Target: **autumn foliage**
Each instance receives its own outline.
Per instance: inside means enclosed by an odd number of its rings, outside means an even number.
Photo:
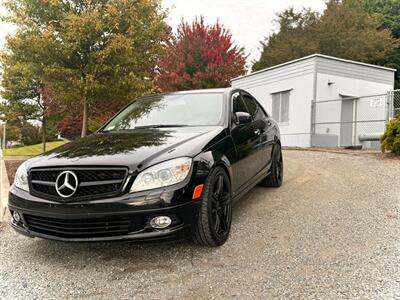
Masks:
[[[64,138],[71,140],[76,139],[80,136],[80,132],[82,127],[82,117],[79,105],[51,105],[49,108],[49,112],[60,120],[57,123],[57,130],[61,135]],[[88,132],[94,132],[100,127],[123,107],[127,104],[123,101],[100,101],[90,107],[89,121],[88,126]]]
[[[195,20],[190,24],[182,21],[175,36],[167,43],[164,55],[159,64],[159,75],[156,82],[162,92],[171,91],[194,89],[226,87],[230,85],[230,80],[245,73],[245,67],[246,59],[243,48],[240,48],[233,44],[231,33],[218,22],[213,25],[205,25],[202,17]]]
[[[81,132],[82,122],[82,116],[80,115],[65,115],[62,120],[57,123],[57,128],[63,138],[66,138],[71,140],[75,139],[79,136]]]

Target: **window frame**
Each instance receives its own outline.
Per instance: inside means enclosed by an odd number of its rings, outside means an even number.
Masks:
[[[229,98],[230,99],[229,102],[229,126],[230,130],[236,127],[233,116],[234,112],[234,110],[233,99],[236,94],[240,97],[240,99],[243,103],[244,107],[246,108],[246,112],[249,113],[248,110],[248,108],[245,103],[243,99],[241,94],[241,90],[238,89],[236,90],[231,91]]]
[[[264,118],[268,118],[270,117],[269,115],[264,108],[259,102],[256,98],[249,93],[244,91],[241,92],[241,96],[243,100],[243,101],[247,108],[249,113],[251,114],[254,121],[254,118],[252,114],[250,112],[250,110],[244,98],[244,96],[248,96],[249,98],[253,99],[256,105],[258,106],[262,113]]]
[[[272,100],[271,103],[272,118],[280,125],[289,125],[290,121],[290,101],[291,91],[294,89],[286,89],[288,90],[284,90],[271,93]],[[282,102],[283,104],[283,94],[287,94],[288,95],[287,106],[287,120],[282,120],[283,113],[282,106],[283,108]],[[274,107],[276,100],[273,96],[279,95],[279,109],[278,116],[274,116]]]

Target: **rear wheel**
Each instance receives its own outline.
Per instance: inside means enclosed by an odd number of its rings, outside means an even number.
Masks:
[[[283,177],[283,159],[282,154],[281,147],[279,144],[275,144],[273,148],[272,155],[272,159],[270,171],[268,176],[263,180],[261,182],[262,185],[268,187],[279,187],[282,185]]]
[[[198,244],[211,247],[219,246],[225,243],[229,235],[231,224],[232,214],[231,187],[229,179],[223,168],[217,166],[207,178],[203,192],[201,207],[195,227],[194,240]]]

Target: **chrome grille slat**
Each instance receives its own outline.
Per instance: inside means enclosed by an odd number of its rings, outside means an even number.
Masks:
[[[89,186],[98,185],[115,184],[122,183],[123,180],[106,180],[102,181],[93,181],[83,182],[79,183],[79,186]]]
[[[50,186],[55,186],[55,182],[47,181],[35,180],[30,181],[34,184],[38,184]]]
[[[32,195],[51,200],[55,200],[61,202],[69,202],[92,199],[99,199],[101,198],[115,196],[121,193],[125,185],[128,173],[128,169],[123,167],[66,167],[64,168],[43,168],[31,169],[29,172],[30,189]],[[67,170],[75,173],[78,179],[79,185],[75,194],[68,198],[63,198],[59,196],[55,188],[57,178],[60,173]]]

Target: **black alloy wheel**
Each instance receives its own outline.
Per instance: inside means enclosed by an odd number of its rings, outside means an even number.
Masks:
[[[262,185],[268,187],[279,187],[282,185],[283,179],[283,159],[281,147],[279,144],[275,144],[272,151],[272,159],[270,171],[268,176],[262,181],[261,182]]]
[[[225,243],[229,235],[232,218],[232,205],[231,186],[229,178],[223,168],[217,166],[210,174],[205,184],[201,201],[202,201],[200,211],[195,230],[194,239],[198,244],[211,247],[219,246]]]

